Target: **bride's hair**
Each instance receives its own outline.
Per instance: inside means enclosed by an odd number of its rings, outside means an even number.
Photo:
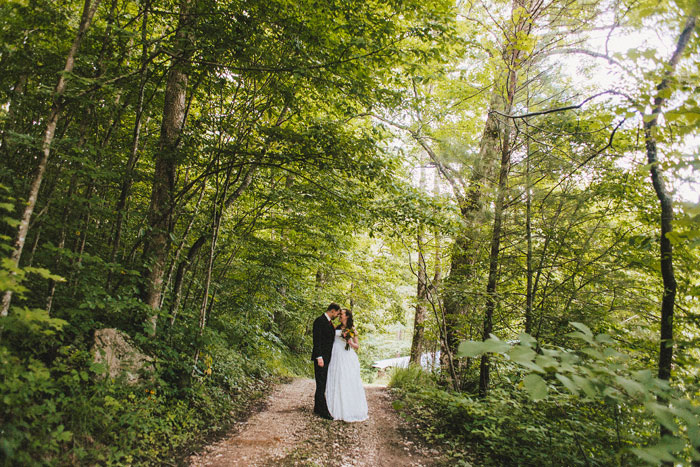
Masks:
[[[352,312],[348,309],[345,308],[340,311],[345,312],[346,318],[346,323],[345,328],[348,329],[352,329],[354,324]]]

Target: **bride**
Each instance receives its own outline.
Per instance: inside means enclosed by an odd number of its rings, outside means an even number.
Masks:
[[[358,340],[353,324],[352,311],[342,308],[340,316],[341,323],[335,332],[332,355],[328,369],[327,382],[325,395],[329,411],[334,420],[343,420],[349,422],[356,422],[368,420],[368,408],[364,388],[361,381],[359,360],[355,351],[359,346]]]

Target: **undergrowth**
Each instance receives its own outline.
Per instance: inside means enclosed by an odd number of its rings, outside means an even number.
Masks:
[[[71,330],[67,325],[64,330],[43,336],[47,343],[41,352],[17,345],[14,334],[20,333],[26,339],[27,329],[4,329],[0,354],[0,465],[175,465],[209,438],[224,431],[235,421],[245,416],[279,378],[290,376],[305,363],[290,353],[280,350],[273,356],[246,354],[230,346],[222,334],[211,332],[198,366],[192,375],[192,354],[175,350],[184,347],[179,343],[149,348],[155,363],[150,371],[143,373],[138,384],[128,384],[123,378],[113,379],[106,377],[104,365],[96,364],[87,342],[70,342]]]
[[[593,466],[638,465],[639,461],[625,449],[651,434],[654,426],[638,413],[621,413],[620,409],[593,402],[584,403],[576,398],[563,394],[533,403],[517,385],[518,378],[509,379],[508,375],[484,398],[441,388],[431,375],[416,367],[397,369],[393,372],[390,384],[396,398],[394,406],[401,414],[419,427],[421,435],[430,442],[440,444],[455,465],[504,466]]]

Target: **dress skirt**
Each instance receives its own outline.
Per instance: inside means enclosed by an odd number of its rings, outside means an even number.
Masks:
[[[361,380],[359,360],[354,348],[345,349],[346,341],[340,336],[341,330],[336,330],[336,335],[333,346],[332,356],[328,368],[328,374],[325,394],[329,412],[334,419],[349,422],[360,422],[368,419],[368,408],[364,388]]]

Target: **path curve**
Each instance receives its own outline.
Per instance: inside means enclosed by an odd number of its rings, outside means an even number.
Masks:
[[[438,451],[426,448],[412,436],[409,424],[398,416],[392,407],[389,395],[385,386],[365,385],[370,417],[368,421],[357,423],[323,420],[312,413],[315,382],[309,379],[297,379],[276,389],[269,397],[267,407],[247,420],[237,424],[232,433],[220,441],[207,447],[200,454],[190,457],[189,462],[192,467],[266,466],[305,466],[309,465],[346,467],[375,466],[397,467],[402,466],[439,466]]]

